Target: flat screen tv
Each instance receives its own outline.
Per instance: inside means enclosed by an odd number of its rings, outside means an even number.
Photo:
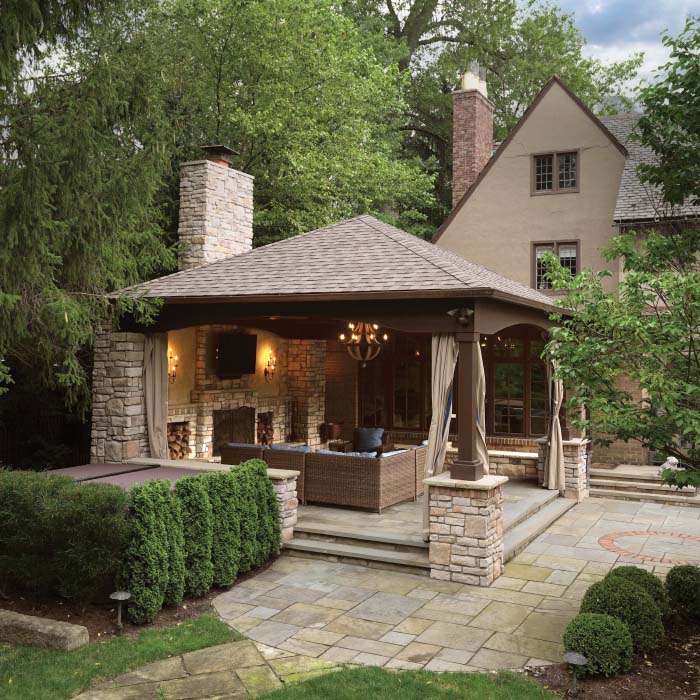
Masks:
[[[228,333],[221,333],[217,339],[215,363],[217,377],[221,379],[232,379],[247,374],[254,374],[256,370],[257,344],[257,336]]]

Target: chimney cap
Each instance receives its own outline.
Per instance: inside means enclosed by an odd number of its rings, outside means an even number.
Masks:
[[[231,160],[231,156],[240,155],[240,153],[222,144],[217,144],[213,145],[204,145],[200,147],[206,154],[208,159],[223,161],[230,164]]]

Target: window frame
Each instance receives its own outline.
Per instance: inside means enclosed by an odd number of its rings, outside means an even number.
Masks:
[[[560,259],[559,250],[560,246],[575,246],[576,251],[577,273],[581,270],[580,245],[580,239],[566,239],[564,240],[555,240],[533,241],[531,244],[531,260],[530,264],[531,272],[531,287],[539,292],[543,294],[555,294],[559,293],[552,289],[539,289],[537,286],[537,255],[536,257],[537,248],[541,246],[551,246],[555,255]]]
[[[573,148],[555,151],[535,153],[531,155],[530,176],[530,192],[531,196],[576,193],[580,193],[580,149]],[[576,157],[576,188],[559,188],[559,156],[574,154]],[[552,181],[553,187],[549,190],[536,190],[536,159],[542,157],[553,157],[553,174]]]

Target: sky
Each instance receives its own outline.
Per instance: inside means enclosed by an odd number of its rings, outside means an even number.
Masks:
[[[656,68],[667,60],[668,52],[661,42],[661,35],[666,29],[675,36],[681,31],[688,15],[700,15],[700,0],[559,0],[555,4],[576,15],[576,24],[588,41],[587,54],[605,60],[621,60],[640,50],[645,53],[644,63],[639,77],[650,79]]]

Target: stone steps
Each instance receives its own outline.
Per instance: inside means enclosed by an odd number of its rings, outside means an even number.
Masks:
[[[656,470],[652,471],[648,469],[637,471],[630,469],[624,471],[614,468],[609,469],[597,468],[591,468],[590,473],[591,479],[597,479],[607,481],[626,481],[655,484],[661,483],[661,479]]]
[[[295,537],[284,545],[285,550],[289,555],[310,558],[320,558],[328,561],[343,562],[375,568],[387,569],[422,575],[429,575],[430,569],[427,545],[423,547],[411,547],[407,545],[405,551],[382,548],[381,542],[343,537],[341,541],[324,541],[307,537]]]
[[[635,490],[634,485],[627,488],[608,488],[600,485],[596,486],[592,485],[590,491],[591,497],[638,501],[700,508],[700,497],[695,493],[684,495],[678,495],[678,492],[671,490],[667,492],[657,493],[647,490]]]
[[[589,479],[591,488],[599,488],[608,490],[641,492],[664,495],[672,495],[693,498],[697,495],[695,489],[687,487],[683,489],[679,490],[663,484],[660,480],[654,481],[623,479],[602,478],[597,477]]]
[[[285,551],[292,556],[320,559],[426,575],[430,573],[429,546],[419,534],[420,522],[416,523],[416,533],[388,532],[376,529],[351,529],[341,526],[329,527],[327,523],[300,522],[295,528],[293,539],[285,544]],[[504,518],[504,547],[506,561],[516,555],[575,504],[573,500],[560,498],[558,493],[539,489],[536,499],[506,503],[506,514]]]
[[[531,511],[523,518],[506,530],[504,537],[504,562],[508,562],[527,547],[535,539],[569,510],[576,505],[576,501],[572,499],[559,498],[558,492],[554,492],[554,498],[540,507]]]

